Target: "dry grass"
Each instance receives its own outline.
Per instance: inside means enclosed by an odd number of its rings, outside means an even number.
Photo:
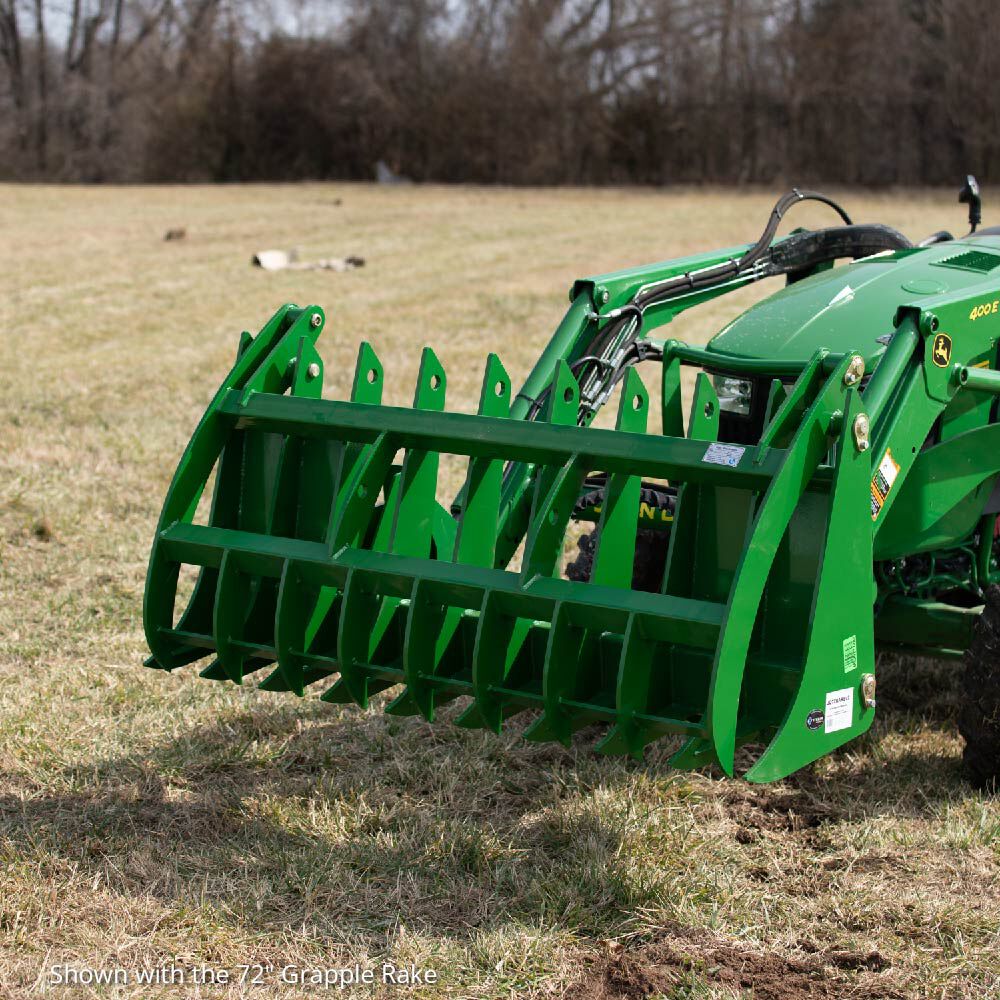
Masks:
[[[902,664],[885,671],[883,709],[872,734],[790,780],[765,788],[665,770],[668,747],[653,748],[643,764],[596,757],[587,733],[569,750],[519,742],[520,720],[501,738],[239,688],[142,670],[140,606],[148,545],[167,480],[201,409],[232,359],[240,327],[257,328],[283,300],[323,304],[331,319],[321,346],[333,392],[344,391],[359,337],[370,338],[385,360],[393,399],[408,400],[421,344],[433,345],[449,370],[452,405],[472,407],[487,350],[497,349],[515,377],[523,376],[564,307],[573,277],[753,237],[765,218],[771,193],[461,190],[318,186],[115,190],[4,188],[0,243],[3,356],[0,391],[0,994],[13,997],[45,991],[47,968],[58,962],[128,970],[170,960],[231,968],[250,961],[327,967],[392,959],[436,969],[442,981],[424,996],[979,997],[1000,995],[1000,806],[962,782],[949,666]],[[859,218],[882,219],[916,235],[962,221],[950,194],[849,197]],[[361,253],[369,265],[360,272],[264,274],[247,266],[254,249],[291,244],[309,255]],[[131,987],[76,989],[78,996],[238,996],[241,988]],[[733,300],[707,308],[682,332],[702,340],[729,315]],[[271,976],[253,997],[303,995]],[[186,241],[163,243],[164,230],[186,225]],[[796,221],[827,219],[820,209]]]

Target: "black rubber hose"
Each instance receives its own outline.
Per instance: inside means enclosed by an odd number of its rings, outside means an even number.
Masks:
[[[853,226],[850,216],[837,202],[820,192],[793,190],[778,200],[773,207],[766,226],[758,239],[741,257],[695,273],[685,273],[652,285],[636,294],[630,303],[620,309],[612,320],[599,330],[584,351],[584,358],[595,358],[589,364],[606,369],[610,366],[606,363],[601,365],[604,354],[630,324],[636,325],[623,347],[626,351],[638,339],[642,325],[642,314],[646,308],[672,297],[682,290],[696,291],[739,276],[759,262],[768,253],[781,220],[791,207],[803,201],[812,200],[828,205],[838,213],[848,228]],[[582,389],[589,388],[590,380],[603,374],[598,370],[585,370],[579,374],[577,379]],[[533,420],[541,410],[548,391],[540,394],[531,407],[526,419]],[[610,383],[612,387],[621,379],[620,370],[630,364],[623,357],[620,365],[612,371]],[[586,422],[588,413],[581,408],[580,423]]]

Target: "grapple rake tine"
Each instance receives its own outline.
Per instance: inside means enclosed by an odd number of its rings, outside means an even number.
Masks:
[[[655,736],[636,719],[636,715],[647,710],[656,644],[643,636],[640,620],[634,615],[630,615],[622,645],[615,697],[617,720],[595,747],[599,752],[609,754],[626,753],[640,759],[643,748]]]
[[[350,445],[345,455],[339,479],[339,489],[330,517],[327,539],[328,547],[334,551],[363,534],[378,496],[378,491],[390,468],[395,451],[394,443],[384,434],[369,445]],[[372,346],[364,341],[360,346],[352,388],[351,402],[377,406],[381,403],[384,380],[383,368]]]
[[[583,467],[578,456],[573,455],[559,467],[544,467],[538,471],[533,508],[522,561],[521,577],[524,582],[535,576],[550,576],[557,571],[566,531],[575,501],[588,470]],[[579,386],[569,367],[563,360],[557,366],[547,411],[547,418],[550,423],[566,426],[576,425],[579,408]]]
[[[403,643],[403,675],[407,684],[402,692],[385,710],[393,715],[412,715],[418,712],[432,723],[436,706],[450,697],[433,686],[443,656],[459,627],[465,608],[446,607],[431,595],[425,581],[418,579],[414,580],[406,616],[406,625]],[[486,377],[480,397],[479,413],[484,414],[484,405],[491,415],[505,416],[509,414],[510,381],[498,359],[492,354],[486,366]],[[479,538],[460,527],[454,547],[475,555],[475,544],[488,547],[493,556],[488,534]],[[501,463],[481,461],[481,466],[488,479],[487,486],[495,482],[496,497],[492,520],[495,526],[500,502],[499,496]],[[485,499],[479,490],[472,490],[468,498],[473,504],[473,518],[483,529],[487,527],[475,512]],[[427,511],[433,510],[434,498],[432,493],[427,499]],[[470,460],[467,479],[471,477],[474,460]],[[434,453],[434,471],[437,472],[437,455]],[[468,506],[461,520],[468,518]],[[494,393],[488,402],[487,392]],[[446,553],[439,553],[438,558],[444,558]]]
[[[369,695],[368,676],[365,670],[368,664],[372,629],[382,604],[369,575],[353,569],[348,574],[345,582],[338,630],[337,653],[340,677],[334,686],[322,695],[323,700],[341,702],[346,695],[363,708],[367,708]]]
[[[407,449],[400,477],[399,499],[394,511],[391,550],[394,554],[424,558],[429,557],[431,546],[431,534],[439,461],[438,452],[419,449]],[[446,373],[431,348],[425,348],[422,357],[414,400],[414,409],[439,412],[444,409],[446,392]]]
[[[346,580],[343,593],[337,595],[340,602],[337,633],[338,665],[340,670],[340,637],[344,614],[352,613],[361,616],[370,624],[363,659],[358,653],[357,662],[368,662],[391,638],[401,600],[397,597],[379,597],[375,603],[370,602],[372,582],[367,574],[361,574],[356,579],[349,599]],[[385,507],[371,546],[372,551],[389,552],[392,529],[392,519],[387,512],[395,509],[399,492],[399,476],[393,478],[386,500]],[[356,701],[354,693],[341,675],[321,696],[321,700],[331,703],[346,704]],[[366,689],[368,697],[395,682],[366,677]],[[361,638],[352,634],[350,642],[356,642],[361,649]],[[331,671],[326,671],[313,679],[328,676]]]
[[[343,593],[338,593],[332,588],[322,588],[326,593],[340,600],[338,623],[338,668],[340,668],[340,633],[343,615],[351,613],[368,615],[369,629],[365,661],[377,650],[390,632],[401,600],[397,597],[382,598],[377,606],[370,606],[365,596],[370,583],[366,578],[363,587],[359,576],[354,585],[356,592],[348,595],[346,581]],[[382,516],[377,526],[371,547],[372,551],[385,552],[390,551],[393,522],[390,512],[397,508],[400,484],[399,476],[394,476],[389,484]],[[354,694],[345,681],[341,667],[341,675],[332,686],[323,693],[322,700],[332,703],[349,703],[356,700]],[[385,681],[368,678],[366,690],[370,694],[390,685]],[[320,676],[328,676],[328,671]]]
[[[433,722],[436,706],[459,695],[459,689],[443,690],[434,684],[444,657],[468,609],[452,606],[445,607],[427,593],[429,589],[419,579],[414,583],[407,615],[403,657],[408,689],[386,709],[393,714],[412,714],[415,710]],[[465,502],[460,514],[452,561],[487,567],[492,566],[495,553],[503,472],[502,460],[474,457],[469,460],[464,492]],[[502,419],[510,416],[510,378],[498,357],[492,353],[487,360],[478,409],[479,415]],[[462,725],[476,724],[464,714],[459,721]]]
[[[226,552],[223,556],[219,571],[215,602],[213,634],[218,661],[231,681],[237,684],[242,684],[245,656],[234,643],[241,634],[246,617],[252,588],[252,580],[239,570],[233,552]]]
[[[351,572],[345,584],[338,642],[338,657],[341,675],[340,680],[323,698],[338,699],[348,692],[359,705],[367,706],[370,694],[391,684],[383,679],[373,680],[367,669],[380,637],[391,624],[399,609],[399,598],[380,598],[373,580]],[[395,494],[395,503],[386,505],[382,518],[392,517],[389,550],[397,555],[427,559],[431,551],[433,516],[439,459],[439,453],[410,448],[406,451]],[[426,347],[422,355],[414,399],[414,409],[440,411],[444,409],[446,393],[446,373],[433,351]],[[404,674],[406,669],[404,645]]]
[[[720,407],[718,397],[710,378],[704,371],[697,374],[692,402],[688,436],[693,439],[711,441],[718,440]]]
[[[600,676],[599,635],[574,621],[570,608],[561,603],[556,608],[549,634],[543,669],[543,714],[525,733],[526,739],[539,740],[557,739],[567,745],[581,720],[578,711],[567,706],[567,700],[579,701],[593,696]],[[598,540],[591,583],[624,588],[631,587],[641,483],[640,477],[623,473],[615,473],[608,477],[597,536]],[[637,371],[633,368],[628,371],[620,398],[616,429],[628,433],[644,433],[647,425],[649,396]]]
[[[337,497],[330,515],[327,543],[331,553],[363,536],[372,515],[379,492],[391,465],[396,450],[394,442],[385,433],[369,445],[353,445],[347,448],[344,458]],[[370,405],[377,405],[381,402],[384,379],[383,368],[373,348],[366,341],[360,345],[350,401]]]
[[[583,647],[587,640],[586,630],[573,623],[570,606],[560,601],[555,608],[548,636],[542,672],[543,714],[525,730],[524,739],[538,742],[556,740],[568,746],[573,732],[572,715],[563,704],[563,698],[570,694],[574,681],[585,667],[584,660],[590,665],[591,656],[586,655]]]
[[[302,439],[266,432],[250,431],[245,434],[242,474],[242,501],[240,511],[240,529],[258,534],[287,536],[295,533],[301,474]],[[246,639],[258,646],[276,650],[277,612],[279,581],[249,575],[242,624],[234,614],[228,617],[228,652],[201,674],[211,679],[242,679],[246,674],[272,666],[270,658],[238,653],[238,643]],[[311,398],[320,398],[322,391],[322,368],[318,353],[310,340],[302,336],[292,369],[291,392]],[[216,599],[217,607],[221,592],[221,577]]]
[[[359,480],[351,475],[371,457],[375,445],[346,444],[338,441],[302,439],[296,537],[326,542],[333,551],[345,544],[343,539],[358,531],[358,522],[364,518],[364,504],[359,502],[352,518],[344,518],[342,509],[346,501],[357,495]],[[286,561],[280,578],[275,616],[275,643],[278,667],[260,686],[268,691],[291,690],[302,696],[306,685],[329,675],[333,669],[308,665],[309,644],[328,615],[334,614],[341,594],[334,586],[306,587],[291,561]],[[384,369],[375,351],[368,342],[361,342],[357,357],[351,395],[351,402],[377,406],[381,401],[384,382]],[[301,353],[296,363],[295,376],[305,393],[318,398],[321,394],[321,378],[310,377],[308,367],[315,359]],[[389,468],[382,458],[391,445],[384,443],[373,472],[362,483],[367,484],[377,473],[378,468]]]
[[[508,613],[501,596],[487,589],[480,608],[473,653],[472,684],[474,703],[458,720],[458,724],[470,728],[481,726],[499,732],[510,705],[499,690],[518,657],[533,623]],[[539,468],[520,575],[523,584],[538,575],[551,576],[556,570],[572,506],[586,472],[575,455],[560,466]],[[563,426],[575,426],[579,410],[579,385],[568,365],[561,359],[556,365],[545,414],[547,422]]]
[[[286,560],[280,578],[275,619],[275,644],[278,668],[272,676],[283,680],[285,686],[299,696],[304,695],[305,677],[305,665],[303,659],[309,611],[299,571],[291,560]],[[261,686],[274,691],[267,678]]]
[[[637,515],[641,494],[641,476],[616,473],[608,477],[597,535],[597,543],[591,582],[620,587],[631,587],[637,532]],[[616,428],[620,431],[631,433],[646,433],[649,407],[649,396],[636,369],[630,368],[626,377],[621,397]]]
[[[770,384],[767,402],[765,408],[764,428],[768,426],[780,410],[788,395],[788,391],[783,382],[779,379],[773,379]]]
[[[296,527],[302,440],[272,433],[249,430],[243,434],[242,491],[239,518],[240,530],[267,535],[289,535]],[[238,648],[241,640],[248,638],[265,647],[276,647],[278,585],[275,580],[245,575],[234,565],[224,561],[217,584],[214,631],[218,642],[220,628],[224,631],[217,661],[202,672],[202,676],[211,679],[229,679],[241,684],[245,674],[271,666],[269,658],[251,656]],[[301,336],[297,353],[291,364],[291,393],[308,398],[320,398],[322,393],[322,361],[310,337]],[[244,601],[241,614],[236,602]],[[225,603],[231,606],[224,610],[219,607]]]
[[[459,519],[454,558],[456,562],[488,567],[493,565],[499,526],[498,520],[504,464],[498,459],[474,458],[469,460],[464,492],[465,501]],[[491,353],[488,358],[478,408],[479,415],[500,419],[509,418],[511,386],[510,378],[496,354]]]
[[[473,654],[472,686],[474,703],[457,722],[469,728],[480,726],[499,733],[506,714],[504,696],[498,691],[512,667],[528,636],[532,621],[509,615],[502,605],[502,596],[495,591],[487,590],[480,609]]]
[[[228,390],[256,382],[266,385],[277,380],[267,361],[270,354],[281,352],[286,328],[309,330],[309,321],[304,312],[292,319],[293,307],[286,306],[279,309],[255,338],[245,331],[241,334],[234,366],[220,387],[185,451],[168,492],[160,518],[147,574],[143,614],[147,642],[152,654],[145,665],[170,670],[202,658],[208,650],[178,641],[167,634],[171,629],[180,566],[166,559],[159,535],[165,526],[177,521],[188,523],[192,521],[206,483],[218,462],[218,474],[211,510],[211,523],[234,521],[239,503],[240,475],[239,448],[226,448],[231,439],[229,429],[218,413],[218,404]],[[177,631],[206,634],[211,631],[218,570],[204,566],[199,573],[192,595],[177,624]]]
[[[461,614],[461,609],[446,609],[428,593],[429,587],[427,581],[417,577],[413,584],[407,609],[403,647],[403,667],[406,687],[386,708],[387,714],[398,715],[420,714],[429,721],[434,722],[436,704],[435,691],[431,683],[434,673],[446,646],[454,634],[454,628]]]
[[[697,527],[700,510],[712,488],[694,484],[680,483],[678,487],[673,526],[669,540],[662,592],[678,596],[691,596],[692,578],[696,560],[698,537]],[[702,371],[697,376],[691,407],[688,436],[693,440],[716,441],[718,436],[718,398],[708,376]]]
[[[664,358],[661,368],[661,406],[662,432],[665,436],[684,437],[684,432],[680,362],[677,357],[668,357],[669,343],[664,346]]]

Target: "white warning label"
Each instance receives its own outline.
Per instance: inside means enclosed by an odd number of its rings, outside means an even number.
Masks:
[[[735,468],[746,451],[746,447],[716,443],[711,443],[705,453],[702,460],[706,463],[722,465]]]
[[[829,692],[826,696],[824,730],[827,734],[849,728],[852,724],[854,688],[848,688]]]

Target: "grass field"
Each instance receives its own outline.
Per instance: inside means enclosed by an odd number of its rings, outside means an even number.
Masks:
[[[360,337],[370,339],[386,363],[390,399],[408,403],[422,344],[434,346],[449,372],[450,405],[472,409],[487,350],[497,350],[515,378],[524,375],[563,311],[574,277],[754,238],[764,223],[773,193],[499,190],[310,185],[293,187],[74,189],[3,187],[0,223],[0,996],[213,996],[410,995],[404,985],[338,990],[282,984],[278,969],[414,963],[439,975],[419,997],[978,998],[1000,995],[1000,804],[963,783],[951,666],[884,664],[878,721],[869,735],[787,781],[764,787],[665,769],[670,746],[653,746],[642,763],[597,757],[587,732],[569,749],[521,742],[522,715],[500,737],[382,715],[380,702],[369,712],[198,680],[196,667],[169,675],[142,669],[141,601],[146,557],[165,487],[196,420],[233,358],[240,329],[257,330],[282,301],[323,304],[330,319],[320,344],[332,393],[345,391]],[[165,962],[225,969],[261,962],[263,986],[56,986],[51,968],[135,971]],[[963,222],[952,193],[844,196],[857,219],[885,221],[916,237]],[[262,273],[247,264],[255,249],[296,245],[305,257],[360,253],[368,264],[355,273]],[[678,332],[701,342],[756,291],[712,305]],[[792,224],[824,223],[828,214],[806,210]],[[171,226],[188,227],[184,242],[161,241]]]

